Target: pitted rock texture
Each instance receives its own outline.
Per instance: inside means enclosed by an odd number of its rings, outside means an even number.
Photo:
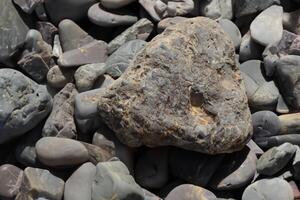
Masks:
[[[174,26],[168,27],[163,33],[152,40],[135,58],[125,73],[108,88],[103,94],[99,94],[98,112],[107,125],[114,131],[122,142],[132,147],[137,147],[143,144],[152,147],[170,145],[210,154],[232,152],[241,149],[251,136],[252,131],[251,118],[244,87],[239,70],[235,61],[234,46],[231,40],[216,22],[207,18],[200,17],[187,20]]]
[[[51,110],[52,106],[52,99],[45,86],[36,84],[37,83],[30,79],[20,72],[12,69],[4,68],[0,70],[0,137],[0,144],[8,141],[16,137],[20,136],[33,128],[46,117]]]

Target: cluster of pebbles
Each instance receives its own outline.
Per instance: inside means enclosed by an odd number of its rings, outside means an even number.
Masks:
[[[217,200],[287,200],[300,199],[300,107],[300,0],[0,0],[0,200]]]

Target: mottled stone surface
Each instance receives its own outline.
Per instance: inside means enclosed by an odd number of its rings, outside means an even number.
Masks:
[[[0,199],[5,199],[3,200],[10,199],[14,199],[14,198],[17,194],[19,191],[21,184],[23,175],[23,171],[17,167],[13,165],[7,164],[0,166]]]
[[[74,106],[75,96],[77,93],[77,91],[74,84],[70,83],[68,83],[59,93],[54,96],[53,101],[53,109],[44,126],[42,135],[45,136],[63,137],[70,138],[75,138],[77,133],[76,128],[75,122],[73,117],[74,113]]]
[[[20,192],[16,198],[16,200],[28,200],[42,198],[54,200],[61,200],[63,196],[64,188],[64,181],[61,179],[57,177],[52,174],[47,170],[40,169],[36,168],[27,167],[24,171],[24,175],[21,186],[20,191]]]
[[[207,18],[200,17],[188,20],[166,29],[164,33],[158,36],[148,44],[136,57],[124,74],[107,90],[99,96],[98,110],[100,115],[107,124],[117,135],[122,142],[130,146],[135,147],[142,145],[153,146],[171,145],[202,152],[213,154],[218,153],[231,152],[241,149],[251,136],[251,117],[241,76],[235,60],[233,44],[217,23]]]
[[[106,72],[109,67],[104,63],[94,63],[96,64],[91,64],[80,66],[76,71],[74,75],[76,86],[77,87],[79,92],[84,92],[92,89],[97,79]]]
[[[55,88],[57,88],[62,89],[66,84],[74,81],[74,77],[75,69],[68,69],[61,67],[60,67],[57,65],[55,65],[48,71],[47,76],[47,81],[49,85]]]
[[[0,93],[2,94],[0,97],[0,111],[1,109],[0,122],[1,125],[0,130],[0,144],[5,142],[21,135],[25,133],[34,127],[47,116],[51,109],[52,105],[52,99],[45,87],[46,86],[39,85],[18,71],[11,69],[3,68],[5,69],[0,69]]]

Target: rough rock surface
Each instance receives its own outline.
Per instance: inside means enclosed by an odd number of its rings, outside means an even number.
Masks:
[[[76,132],[77,134],[75,122],[73,117],[74,113],[74,106],[75,96],[77,93],[77,91],[74,84],[70,83],[68,83],[59,93],[54,96],[53,101],[53,108],[51,113],[47,120],[43,129],[43,136],[48,136],[61,137],[72,138],[76,137]]]
[[[200,17],[188,20],[166,29],[164,33],[155,38],[138,54],[125,73],[103,94],[99,96],[98,110],[100,115],[107,124],[117,135],[122,142],[130,146],[135,147],[142,145],[153,146],[171,145],[202,152],[213,154],[218,153],[231,152],[241,149],[251,136],[251,117],[247,103],[247,99],[240,73],[235,61],[234,46],[232,42],[216,22],[207,18]]]
[[[44,86],[39,85],[24,75],[20,72],[12,69],[5,68],[0,70],[0,108],[1,112],[0,117],[0,143],[2,143],[12,139],[25,133],[36,126],[41,120],[47,116],[51,109],[52,105],[52,101],[51,97]]]

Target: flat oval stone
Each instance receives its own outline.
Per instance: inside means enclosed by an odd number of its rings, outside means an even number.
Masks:
[[[215,195],[211,192],[208,190],[201,187],[189,184],[184,184],[177,187],[170,192],[166,198],[166,200],[213,200],[217,199]]]
[[[242,196],[242,200],[284,200],[293,200],[294,198],[293,192],[291,187],[288,182],[282,179],[278,178],[274,178],[272,179],[263,179],[255,182],[247,187],[244,192]]]
[[[289,143],[285,143],[281,145],[280,146],[271,148],[260,157],[257,162],[257,172],[260,174],[264,175],[271,176],[275,174],[285,167],[292,158],[297,150],[296,146],[293,145]]]
[[[243,151],[237,152],[233,155],[229,155],[224,158],[224,162],[219,165],[220,166],[212,178],[210,184],[211,187],[217,190],[231,190],[241,188],[245,186],[250,183],[255,175],[256,171],[256,165],[257,157],[249,148],[245,148]]]
[[[23,171],[17,167],[13,165],[7,164],[5,164],[0,166],[0,186],[1,184],[0,191],[0,198],[3,199],[14,199],[14,198],[17,194],[19,191],[21,184],[23,176]]]
[[[49,137],[45,137],[41,139],[36,143],[36,148],[37,156],[40,161],[47,166],[54,167],[58,167],[62,166],[64,167],[77,165],[81,164],[85,162],[89,159],[89,155],[87,150],[84,145],[79,142],[75,140],[64,138]]]
[[[0,71],[0,94],[2,94],[0,97],[0,125],[1,123],[0,132],[0,144],[22,135],[33,128],[46,117],[49,113],[52,107],[52,99],[45,86],[39,85],[35,82],[24,75],[20,72],[15,70],[6,68],[2,68]]]
[[[58,65],[62,67],[74,67],[84,65],[86,64],[101,63],[105,62],[107,58],[107,46],[106,42],[102,41],[94,41],[92,42],[87,44],[76,49],[64,52],[59,58],[58,61]]]
[[[137,147],[143,144],[150,147],[171,145],[195,151],[212,154],[230,152],[240,150],[247,143],[252,131],[251,119],[244,87],[235,58],[235,51],[233,43],[217,22],[203,17],[193,18],[168,28],[149,43],[136,57],[121,77],[113,83],[110,87],[97,97],[98,103],[98,112],[107,125],[114,131],[122,142],[132,147]],[[215,49],[210,46],[219,44]]]
[[[249,104],[252,109],[252,110],[256,111],[261,110],[273,110],[276,108],[279,95],[279,91],[274,82],[275,81],[267,81],[263,75],[261,68],[262,68],[262,62],[259,60],[250,60],[241,64],[240,69],[241,69],[246,88],[246,92],[248,99]]]
[[[64,195],[64,200],[91,200],[91,196],[92,184],[96,174],[96,168],[93,164],[89,162],[82,165],[72,174],[66,182],[65,184]]]
[[[59,29],[59,36],[63,50],[64,52],[79,48],[80,47],[95,41],[95,39],[89,35],[82,29],[73,21],[68,19],[65,19],[60,22],[58,27]]]
[[[104,27],[113,27],[123,25],[129,25],[134,23],[138,21],[138,18],[134,16],[126,14],[119,14],[111,12],[104,10],[100,4],[94,4],[94,5],[90,7],[88,12],[88,16],[91,22],[97,25]]]
[[[252,114],[253,134],[254,141],[256,138],[267,137],[277,135],[279,134],[281,125],[280,122],[279,117],[274,113],[270,111],[260,111]]]
[[[282,18],[283,20],[283,8],[280,6],[275,5],[268,8],[259,14],[252,22],[250,27],[251,35],[251,36],[255,41],[264,46],[277,42],[281,39],[283,31]]]

